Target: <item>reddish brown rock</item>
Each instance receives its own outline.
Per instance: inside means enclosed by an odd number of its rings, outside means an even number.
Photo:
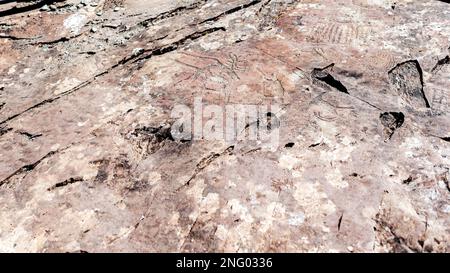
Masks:
[[[19,3],[0,4],[0,207],[0,251],[5,252],[126,252],[372,252],[449,252],[450,242],[449,140],[450,136],[449,105],[450,68],[448,64],[450,28],[449,4],[439,1],[403,1],[393,6],[392,1],[330,0],[285,1],[267,0],[192,0],[177,4],[173,1],[86,1],[86,6],[71,0],[54,2],[56,7],[22,9]],[[178,105],[194,111],[185,120],[195,119],[204,125],[228,107],[255,106],[259,113],[241,121],[242,130],[220,132],[220,124],[227,124],[225,119],[203,130],[201,135],[179,140],[170,129],[180,120],[172,114]],[[255,132],[263,133],[278,132],[275,139],[248,139]],[[202,104],[204,117],[196,115],[199,98]],[[205,131],[213,135],[219,130],[220,138],[205,137]],[[192,128],[184,127],[198,133],[199,125],[194,122]],[[250,108],[235,108],[238,116]]]

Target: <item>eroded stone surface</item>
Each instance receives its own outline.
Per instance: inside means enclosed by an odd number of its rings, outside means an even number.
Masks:
[[[441,1],[289,0],[259,0],[113,1],[107,0],[77,1],[54,1],[53,7],[43,8],[37,2],[0,4],[0,207],[0,251],[63,252],[89,251],[175,252],[179,251],[256,252],[326,252],[449,251],[450,241],[449,105],[450,67],[448,60],[450,43],[450,5]],[[278,104],[283,107],[276,115],[280,122],[280,144],[277,149],[266,149],[256,142],[215,140],[176,141],[166,132],[172,123],[171,111],[176,104],[194,105],[194,97],[202,97],[203,104]]]

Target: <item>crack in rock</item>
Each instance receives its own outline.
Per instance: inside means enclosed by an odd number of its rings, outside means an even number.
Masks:
[[[193,10],[199,8],[204,5],[209,1],[207,0],[201,0],[185,6],[181,6],[173,9],[166,12],[161,13],[153,17],[140,22],[139,25],[146,27],[149,25],[152,25],[157,22],[166,19],[176,16],[186,11]]]
[[[213,153],[201,159],[197,164],[193,174],[191,176],[186,182],[184,185],[177,189],[177,191],[186,186],[189,186],[191,181],[196,178],[199,173],[207,167],[218,158],[224,155],[231,154],[234,149],[234,146],[230,146],[223,151],[224,152],[218,153]]]
[[[441,70],[443,66],[448,65],[450,64],[450,56],[447,55],[447,56],[442,59],[438,60],[438,61],[431,71],[435,73],[436,73],[440,70]]]
[[[255,0],[245,4],[243,4],[225,11],[215,16],[204,20],[199,23],[200,24],[208,23],[217,21],[221,18],[228,15],[235,13],[253,6],[258,4],[263,1],[261,0]]]
[[[81,177],[73,177],[58,183],[47,189],[49,191],[51,191],[57,188],[62,187],[79,182],[81,182],[85,180]]]
[[[0,186],[9,183],[10,179],[14,177],[21,174],[30,172],[36,168],[42,161],[56,154],[59,151],[51,151],[42,157],[38,160],[33,163],[25,165],[14,172],[4,179],[5,180],[0,181]]]
[[[17,133],[26,137],[30,140],[33,140],[42,136],[44,135],[42,134],[34,134],[24,131],[20,131]]]
[[[423,108],[421,107],[431,108],[424,92],[424,88],[423,73],[420,65],[417,60],[409,60],[398,64],[388,72],[389,80],[392,88],[396,90],[398,95],[411,106],[415,108]]]
[[[326,85],[335,89],[343,93],[349,94],[349,93],[346,87],[338,80],[333,77],[330,73],[335,64],[333,63],[323,68],[314,68],[312,72],[311,71],[311,76],[316,83],[318,82],[326,84]]]

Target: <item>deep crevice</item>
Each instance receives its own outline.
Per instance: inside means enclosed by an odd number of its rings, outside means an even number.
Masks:
[[[337,90],[344,93],[349,94],[349,93],[346,87],[338,80],[333,77],[327,70],[332,68],[334,65],[334,63],[331,64],[323,68],[314,68],[311,74],[313,78],[320,81]]]
[[[39,38],[40,37],[20,37],[12,35],[2,34],[0,35],[0,39],[7,39],[15,41],[24,40],[31,40]]]
[[[338,233],[340,231],[343,217],[344,213],[343,212],[339,218],[337,227],[338,229]]]

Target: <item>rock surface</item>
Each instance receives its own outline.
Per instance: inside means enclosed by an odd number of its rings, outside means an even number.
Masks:
[[[0,251],[5,252],[204,252],[450,252],[450,121],[449,117],[450,55],[450,4],[441,1],[341,0],[216,0],[152,1],[124,0],[9,1],[0,5]],[[206,105],[280,105],[281,110],[272,114],[279,122],[279,146],[267,148],[257,141],[194,140],[178,142],[170,133],[172,109],[177,105],[193,106],[196,96]]]

